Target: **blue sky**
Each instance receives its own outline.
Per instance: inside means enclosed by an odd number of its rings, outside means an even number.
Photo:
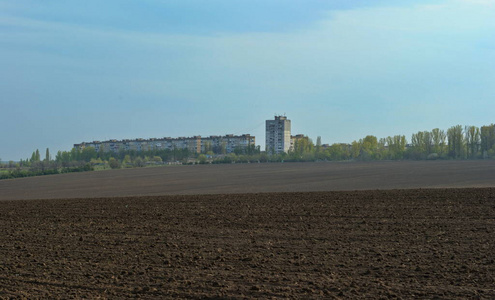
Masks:
[[[414,132],[436,128],[446,129],[456,124],[481,126],[495,123],[495,0],[401,1],[297,1],[167,0],[45,1],[0,1],[0,159],[15,160],[29,157],[34,149],[69,150],[74,143],[93,140],[249,133],[256,136],[258,144],[264,146],[264,120],[273,118],[274,114],[286,114],[292,121],[293,134],[305,134],[314,139],[321,135],[323,143],[351,142],[370,134],[380,138],[403,133],[409,139]]]

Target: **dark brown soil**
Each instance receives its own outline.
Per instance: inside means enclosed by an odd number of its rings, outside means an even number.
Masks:
[[[297,192],[390,189],[485,187],[495,187],[495,160],[479,160],[475,161],[425,161],[318,163],[282,163],[179,166],[89,172],[27,178],[0,181],[0,200],[29,199],[49,199],[110,197],[121,196],[147,196],[171,194],[214,194],[276,192]]]
[[[91,298],[235,298],[380,298],[495,299],[495,188],[480,189],[452,189],[250,194],[187,196],[183,195],[152,197],[0,201],[0,298]]]

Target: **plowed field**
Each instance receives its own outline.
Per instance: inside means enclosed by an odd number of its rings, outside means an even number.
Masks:
[[[149,298],[234,298],[386,298],[495,299],[495,188],[478,189],[389,190],[379,191],[280,193],[254,194],[157,196],[79,199],[1,201],[0,214],[0,298]]]
[[[177,166],[115,170],[43,176],[10,180],[0,180],[0,200],[33,199],[93,198],[123,196],[150,196],[172,194],[214,194],[276,192],[300,192],[385,189],[440,188],[495,187],[495,160],[477,160],[475,161],[410,161],[306,163],[279,163]]]

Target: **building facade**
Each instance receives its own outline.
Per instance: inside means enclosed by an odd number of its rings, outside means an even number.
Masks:
[[[204,153],[211,151],[218,154],[226,154],[235,152],[237,150],[247,152],[249,148],[254,149],[255,145],[255,137],[249,134],[245,134],[240,136],[236,136],[232,134],[222,136],[212,136],[206,137],[201,139],[201,152]]]
[[[143,151],[162,150],[187,149],[192,153],[204,153],[211,150],[217,153],[217,149],[227,154],[234,152],[237,148],[244,152],[250,147],[255,148],[255,137],[248,134],[238,136],[234,135],[216,136],[212,136],[203,138],[200,136],[186,137],[170,138],[172,137],[159,138],[126,140],[116,140],[85,142],[78,144],[74,144],[74,148],[82,150],[88,147],[92,147],[97,151],[118,153],[120,151],[129,151],[131,150],[139,152]]]
[[[309,145],[309,137],[302,134],[298,134],[294,136],[291,136],[290,143],[290,151],[295,151],[296,144],[301,141],[304,140],[306,140]]]
[[[271,154],[286,153],[290,150],[291,144],[291,121],[284,116],[275,116],[274,120],[266,120],[266,151]]]

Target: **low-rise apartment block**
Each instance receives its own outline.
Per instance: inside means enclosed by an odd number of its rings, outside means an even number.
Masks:
[[[204,152],[212,151],[215,153],[223,153],[221,152],[229,153],[233,153],[237,149],[243,151],[247,151],[249,147],[255,147],[255,137],[249,134],[245,134],[240,136],[231,134],[223,136],[211,136],[200,139],[202,143],[201,148],[201,152],[206,153]]]
[[[204,153],[210,150],[217,153],[225,152],[226,153],[231,153],[238,149],[245,152],[250,147],[255,147],[255,137],[248,134],[238,136],[233,135],[202,137],[200,136],[173,138],[169,137],[161,138],[141,139],[128,140],[130,139],[116,140],[85,142],[78,144],[74,144],[74,148],[82,150],[88,147],[93,147],[96,151],[111,152],[127,151],[132,150],[139,152],[143,151],[162,150],[187,149],[192,153]]]
[[[290,151],[294,151],[295,150],[295,146],[297,142],[299,142],[303,140],[307,140],[309,144],[309,138],[306,136],[302,134],[298,134],[294,136],[291,136],[290,143]]]

